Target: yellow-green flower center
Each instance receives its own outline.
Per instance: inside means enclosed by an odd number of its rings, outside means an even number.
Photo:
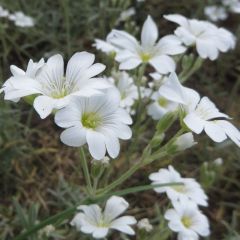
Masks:
[[[168,102],[165,98],[161,97],[158,99],[158,104],[162,107],[166,107],[168,103]]]
[[[95,113],[91,112],[89,113],[84,113],[82,116],[82,120],[81,118],[83,126],[90,129],[96,129],[101,123],[101,117]]]
[[[109,227],[109,224],[105,221],[103,221],[105,220],[101,218],[99,222],[98,223],[98,227],[102,227],[105,228]]]
[[[182,193],[186,192],[186,190],[185,185],[175,185],[177,186],[172,186],[172,188],[176,191],[180,193]]]
[[[188,228],[192,225],[192,221],[190,217],[187,216],[183,216],[181,220],[181,221],[186,228]]]
[[[151,58],[151,55],[148,53],[141,53],[141,58],[144,63],[148,62]]]
[[[68,95],[68,92],[66,88],[62,88],[64,89],[61,89],[61,91],[55,91],[51,93],[51,97],[57,99],[63,98],[64,97]]]

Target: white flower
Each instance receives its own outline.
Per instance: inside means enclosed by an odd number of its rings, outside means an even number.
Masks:
[[[211,101],[206,97],[200,98],[199,94],[195,91],[191,89],[182,86],[179,81],[175,73],[172,73],[170,76],[168,81],[160,87],[159,91],[163,96],[169,100],[174,101],[181,104],[185,111],[186,115],[183,120],[187,127],[196,134],[200,134],[204,130],[211,139],[216,142],[222,142],[229,137],[234,143],[240,147],[240,131],[229,122],[225,120],[230,118],[225,114],[220,112],[212,101]]]
[[[196,44],[196,49],[200,57],[204,59],[208,58],[211,60],[216,60],[220,52],[226,52],[231,49],[235,47],[236,40],[233,34],[227,30],[223,28],[219,28],[210,22],[193,19],[188,19],[181,15],[177,14],[171,14],[163,16],[168,20],[174,22],[180,25],[175,31],[175,35],[187,46],[195,46]]]
[[[223,20],[227,19],[227,15],[228,16],[225,8],[224,7],[216,6],[206,6],[204,10],[205,15],[211,20],[215,22],[219,20]]]
[[[121,12],[120,16],[118,20],[118,22],[125,21],[130,17],[136,14],[136,11],[134,7],[132,7],[125,10],[126,11]]]
[[[15,25],[21,27],[33,27],[35,24],[33,18],[24,14],[23,12],[19,11],[13,14],[9,15],[9,19],[13,21],[14,21]]]
[[[130,139],[132,134],[131,130],[127,125],[131,124],[132,120],[128,113],[123,109],[119,107],[120,101],[120,97],[115,89],[110,89],[102,95],[94,96],[88,98],[84,97],[75,97],[67,107],[57,112],[55,116],[55,121],[57,125],[63,128],[67,128],[61,135],[61,141],[68,146],[78,147],[87,143],[92,157],[98,160],[103,158],[106,153],[106,149],[111,158],[115,158],[118,156],[120,149],[119,139]]]
[[[31,95],[33,91],[31,88],[27,89],[18,88],[18,86],[14,84],[17,81],[23,81],[24,78],[28,79],[29,78],[35,78],[44,64],[44,60],[42,58],[40,61],[36,63],[31,60],[29,60],[26,72],[25,72],[21,69],[13,65],[10,66],[10,69],[13,76],[8,79],[3,85],[3,87],[0,91],[5,93],[5,100],[10,100],[16,102],[18,102],[22,96],[24,96]]]
[[[176,55],[184,52],[186,48],[182,46],[181,43],[177,37],[173,35],[169,35],[162,38],[157,42],[158,36],[158,31],[157,27],[152,18],[149,15],[144,23],[141,34],[141,44],[131,35],[124,31],[114,30],[110,33],[109,41],[115,46],[120,49],[117,54],[115,59],[120,63],[119,69],[126,70],[134,69],[142,63],[148,63],[154,67],[158,72],[163,74],[168,73],[174,70],[176,66],[174,60],[168,55]]]
[[[121,100],[120,102],[120,106],[128,110],[130,110],[136,99],[138,99],[138,96],[137,87],[134,83],[133,78],[130,77],[127,72],[123,71],[119,71],[121,72],[114,72],[110,78],[107,78],[109,82],[113,84],[118,90],[120,93]]]
[[[73,55],[71,59],[69,60],[66,71],[66,75],[64,75],[64,64],[62,56],[58,54],[51,57],[41,68],[36,75],[31,76],[27,75],[15,75],[9,79],[7,81],[4,85],[11,86],[12,90],[9,94],[9,90],[4,88],[6,100],[11,100],[35,94],[41,95],[35,98],[34,103],[34,108],[39,114],[41,118],[44,118],[51,114],[54,109],[60,109],[68,104],[72,96],[90,96],[96,94],[101,94],[101,90],[109,87],[109,84],[102,79],[93,77],[105,70],[105,65],[99,63],[93,64],[95,57],[94,55],[86,52],[81,52]]]
[[[153,227],[150,223],[148,218],[145,218],[141,219],[139,222],[138,220],[137,227],[140,229],[142,229],[146,231],[147,232],[149,232],[153,230]]]
[[[163,115],[171,111],[175,111],[179,105],[175,102],[170,101],[164,97],[158,92],[154,92],[151,98],[151,99],[155,101],[149,105],[147,109],[147,113],[155,120],[157,120],[161,119]]]
[[[192,202],[182,201],[178,201],[173,203],[174,208],[172,209],[167,210],[164,216],[169,222],[168,225],[171,230],[178,233],[178,240],[198,240],[200,235],[201,236],[205,237],[210,235],[209,223],[207,217],[198,209],[197,205]]]
[[[5,9],[1,6],[0,7],[0,18],[3,17],[8,17],[9,13],[9,11]]]
[[[168,169],[160,169],[158,172],[150,174],[149,178],[152,182],[153,180],[153,185],[159,184],[174,183],[182,183],[182,185],[176,185],[164,187],[158,187],[154,188],[155,191],[159,193],[166,193],[169,199],[173,202],[180,200],[187,201],[185,202],[191,201],[199,205],[206,206],[208,205],[207,201],[207,197],[200,185],[195,179],[191,178],[183,178],[172,166],[168,166]]]
[[[230,11],[234,13],[240,13],[240,1],[238,0],[222,0],[223,4],[224,5],[229,8]]]
[[[129,235],[134,235],[135,233],[130,225],[136,224],[136,219],[131,216],[125,216],[119,217],[129,206],[128,202],[125,201],[122,197],[112,196],[106,203],[105,210],[102,212],[101,208],[98,205],[94,204],[88,206],[84,205],[79,206],[78,208],[81,212],[76,215],[71,222],[71,225],[76,227],[78,231],[88,234],[92,234],[93,238],[97,238],[97,239],[106,237],[110,229],[114,229]]]
[[[176,146],[178,151],[182,151],[186,149],[190,148],[196,144],[198,144],[194,141],[193,134],[189,132],[189,133],[182,134],[182,135],[178,137],[174,143]]]

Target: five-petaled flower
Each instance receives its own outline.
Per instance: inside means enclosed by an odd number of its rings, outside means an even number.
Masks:
[[[120,97],[119,92],[113,88],[108,90],[103,95],[88,97],[75,97],[67,107],[58,111],[55,116],[55,121],[58,126],[66,128],[61,135],[61,141],[69,146],[78,147],[87,143],[92,157],[98,160],[102,159],[105,155],[107,151],[111,158],[115,158],[118,156],[120,149],[119,139],[130,139],[132,134],[131,130],[128,125],[132,124],[132,120],[127,111],[120,107]]]
[[[128,202],[127,202],[121,197],[113,196],[107,200],[106,205],[103,212],[98,205],[94,204],[88,206],[83,204],[77,208],[82,212],[76,214],[76,215],[71,222],[71,225],[76,227],[80,231],[87,234],[91,234],[95,238],[97,239],[106,237],[110,229],[114,229],[129,235],[134,235],[135,233],[131,226],[137,223],[135,218],[131,216],[125,216],[119,217],[129,206]]]
[[[164,216],[169,222],[168,225],[171,230],[178,233],[178,240],[198,240],[200,235],[201,236],[205,237],[210,234],[209,223],[207,218],[198,208],[196,204],[192,202],[188,202],[182,200],[173,202],[173,204],[174,208],[167,210]]]
[[[229,119],[228,115],[220,112],[215,105],[209,98],[205,97],[201,98],[197,92],[192,89],[184,87],[180,83],[176,74],[172,73],[167,81],[160,87],[159,92],[166,98],[172,101],[179,103],[185,112],[185,116],[183,119],[183,121],[190,130],[197,134],[199,134],[204,130],[211,139],[216,142],[222,142],[229,137],[232,141],[240,147],[240,131],[233,125],[225,119]]]
[[[169,183],[178,183],[182,185],[175,185],[163,187],[158,187],[154,188],[155,191],[159,193],[166,193],[169,199],[173,202],[180,200],[187,202],[191,201],[199,205],[206,206],[208,205],[207,200],[208,199],[206,195],[200,185],[195,179],[191,178],[183,178],[172,166],[168,166],[168,169],[161,169],[157,172],[150,174],[149,178],[152,182],[153,180],[152,185],[162,184]]]
[[[41,118],[46,118],[55,109],[60,109],[68,105],[72,96],[89,96],[98,94],[102,94],[102,90],[111,86],[102,78],[95,78],[96,75],[100,73],[105,69],[104,65],[99,63],[93,64],[95,57],[94,55],[87,52],[79,52],[74,54],[68,63],[65,76],[64,74],[64,64],[62,56],[58,54],[51,57],[48,60],[45,64],[41,61],[37,64],[33,64],[30,60],[26,73],[14,67],[11,68],[14,76],[10,78],[4,83],[3,88],[6,100],[15,100],[26,96],[38,94],[33,103],[35,109],[39,114]]]
[[[188,19],[181,15],[177,14],[171,14],[163,16],[168,20],[174,22],[180,25],[175,31],[175,35],[187,46],[196,46],[196,49],[200,57],[204,59],[208,58],[211,60],[216,60],[220,52],[226,52],[230,49],[233,49],[235,46],[236,40],[233,34],[227,30],[223,28],[219,28],[213,24],[207,21],[202,21],[195,19]]]
[[[148,16],[143,26],[141,34],[141,43],[138,42],[135,37],[124,31],[117,30],[113,30],[110,34],[108,40],[111,44],[119,49],[116,56],[116,61],[120,62],[119,68],[123,70],[127,70],[134,69],[142,63],[148,63],[154,67],[159,73],[165,74],[171,72],[175,70],[176,65],[174,61],[170,56],[179,54],[183,53],[186,49],[182,45],[180,40],[176,36],[172,35],[168,35],[162,38],[157,42],[158,36],[158,30],[156,25],[152,18]]]

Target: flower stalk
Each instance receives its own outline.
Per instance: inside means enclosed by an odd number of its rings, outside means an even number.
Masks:
[[[88,167],[87,160],[85,155],[84,148],[82,147],[80,147],[80,160],[84,176],[86,183],[87,192],[89,196],[92,196],[93,190],[92,186],[91,179]]]

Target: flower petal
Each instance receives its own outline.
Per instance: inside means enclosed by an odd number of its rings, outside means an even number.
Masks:
[[[127,201],[126,202],[124,198],[116,196],[112,196],[111,199],[110,197],[106,203],[105,209],[103,215],[105,220],[110,222],[111,221],[123,213],[129,206],[128,202]]]
[[[240,132],[234,125],[227,121],[223,120],[216,120],[215,122],[223,129],[228,137],[239,147],[240,147]]]
[[[216,60],[219,54],[219,53],[217,49],[215,41],[211,41],[211,39],[197,39],[196,43],[196,47],[197,51],[201,58],[205,59],[208,58],[211,60]]]
[[[188,128],[192,130],[194,132],[198,134],[199,134],[203,131],[204,127],[204,123],[206,123],[201,119],[193,112],[193,113],[188,114],[183,120],[185,124],[186,124]]]
[[[110,228],[100,227],[98,228],[96,228],[93,233],[93,237],[96,238],[103,238],[107,236],[109,229]]]
[[[58,111],[55,115],[55,123],[59,126],[63,128],[66,128],[78,125],[80,125],[81,115],[81,113],[78,108],[74,106],[69,106],[62,109]]]
[[[43,66],[40,72],[37,76],[36,79],[37,77],[38,82],[42,83],[44,85],[45,83],[48,87],[49,83],[51,86],[51,83],[55,85],[57,84],[61,84],[63,80],[64,72],[64,64],[62,56],[60,54],[56,54],[48,59],[47,63]]]
[[[174,35],[167,35],[159,40],[158,45],[157,43],[158,50],[161,54],[172,55],[180,54],[186,51],[186,49],[183,45],[182,47],[182,43],[179,38]]]
[[[105,141],[106,146],[108,154],[111,156],[109,157],[115,158],[119,155],[120,149],[120,144],[118,139],[114,134],[110,134],[110,131],[104,133]]]
[[[113,224],[115,225],[110,227],[114,229],[115,229],[121,232],[125,233],[129,235],[135,235],[135,233],[133,229],[127,225],[119,225],[115,224],[117,225]]]
[[[157,56],[151,59],[149,62],[159,73],[164,74],[170,73],[175,71],[176,65],[173,59],[170,57],[166,55],[159,55],[161,56]]]
[[[79,147],[85,144],[86,142],[86,130],[80,126],[74,126],[69,128],[65,130],[64,130],[60,136],[61,141],[65,144],[69,146],[75,147]]]
[[[169,100],[177,103],[186,104],[186,99],[183,88],[179,81],[177,76],[174,72],[170,74],[168,80],[161,86],[159,90],[159,94]]]
[[[35,109],[38,113],[42,119],[43,119],[50,115],[53,110],[55,106],[56,100],[51,98],[47,96],[39,96],[35,98],[33,105]]]
[[[153,46],[155,43],[158,37],[158,30],[156,25],[151,16],[148,16],[144,23],[141,34],[141,44],[145,47]]]
[[[105,140],[104,136],[100,133],[92,130],[87,130],[87,132],[86,137],[89,148],[89,151],[92,156],[97,160],[103,159],[104,155],[105,157],[106,151]]]
[[[167,14],[169,15],[164,15],[164,18],[168,20],[169,21],[174,22],[180,25],[181,26],[182,26],[186,27],[188,24],[188,23],[187,19],[183,16],[179,14]]]
[[[131,58],[127,60],[120,63],[119,69],[122,70],[130,70],[135,68],[141,64],[139,63],[143,62],[138,58]]]

